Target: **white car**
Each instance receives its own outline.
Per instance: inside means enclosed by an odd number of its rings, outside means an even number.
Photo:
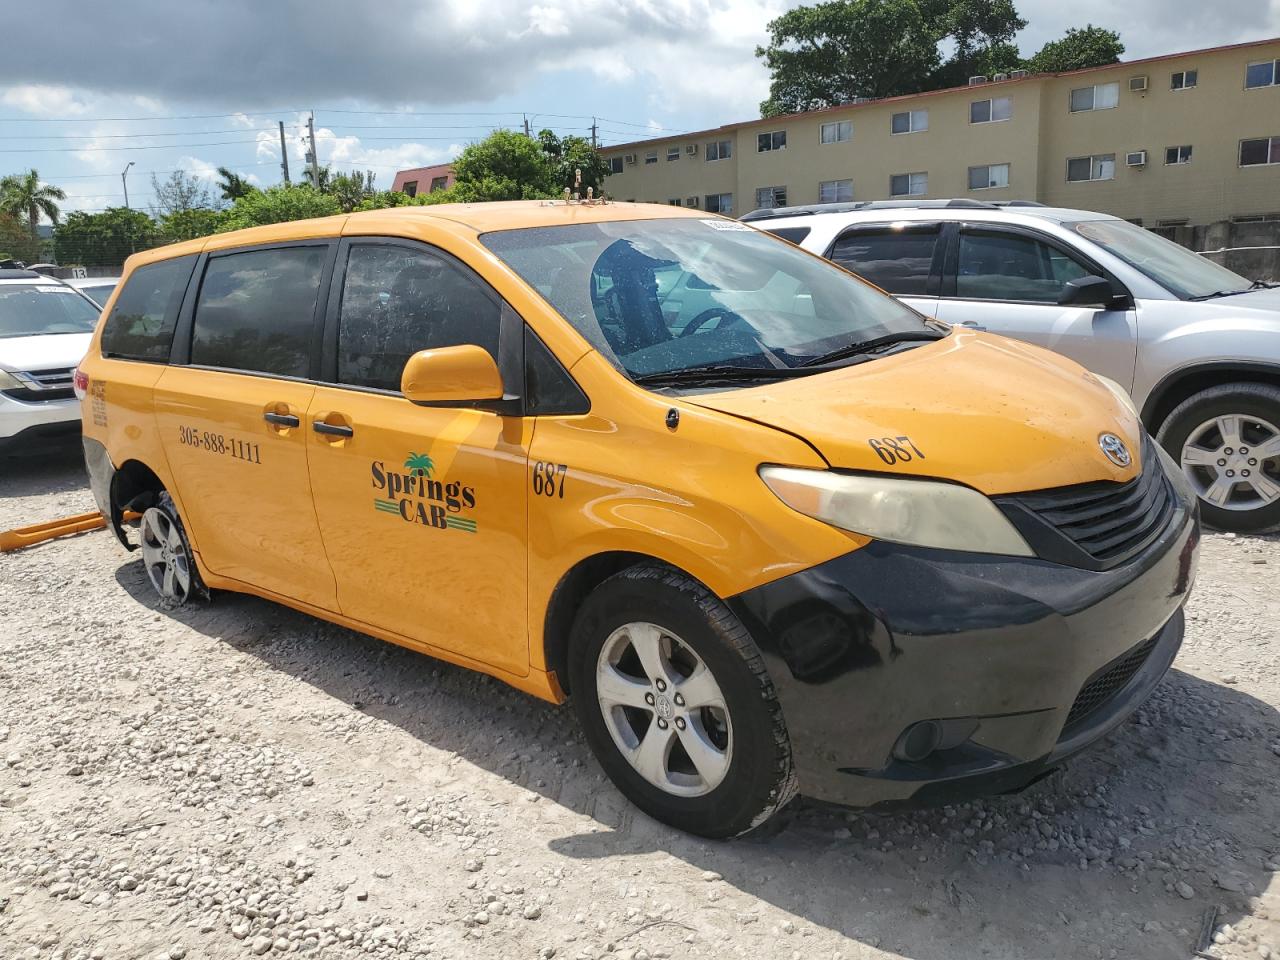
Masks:
[[[74,370],[86,352],[101,309],[96,303],[61,281],[28,270],[0,268],[0,454],[14,454],[34,451],[50,440],[77,435],[80,428],[80,404],[74,395]]]
[[[101,277],[72,279],[64,281],[70,286],[78,290],[96,303],[100,307],[105,306],[113,291],[119,283],[121,278],[117,277]]]
[[[1181,465],[1199,495],[1205,520],[1222,529],[1256,532],[1280,526],[1280,291],[1275,284],[1246,278],[1134,224],[1109,215],[1023,203],[996,204],[967,200],[869,202],[754,211],[742,219],[831,259],[895,295],[928,317],[1029,341],[1066,355],[1128,389],[1148,429]]]

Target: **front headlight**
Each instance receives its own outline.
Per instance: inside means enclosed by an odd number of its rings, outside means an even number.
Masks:
[[[7,371],[0,369],[0,390],[4,390],[19,389],[24,387],[23,383]]]
[[[759,472],[766,485],[788,506],[806,515],[848,531],[883,540],[911,545],[1026,557],[1035,555],[1026,542],[990,499],[971,488],[941,482],[866,475],[846,475],[828,471],[764,465]]]
[[[1117,382],[1107,377],[1095,373],[1090,375],[1114,394],[1118,400],[1136,417],[1140,416],[1137,407],[1129,393]]]

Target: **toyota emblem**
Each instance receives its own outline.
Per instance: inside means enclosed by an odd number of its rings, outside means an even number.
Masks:
[[[1132,460],[1131,454],[1122,439],[1112,433],[1105,433],[1099,436],[1099,446],[1106,457],[1114,464],[1122,468],[1127,467],[1131,464]]]

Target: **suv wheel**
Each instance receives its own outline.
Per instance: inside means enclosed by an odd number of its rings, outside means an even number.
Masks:
[[[1240,383],[1216,386],[1197,393],[1176,407],[1159,428],[1158,441],[1178,461],[1199,497],[1203,517],[1207,523],[1224,530],[1240,532],[1262,532],[1280,524],[1280,389],[1262,384]]]
[[[165,606],[181,606],[194,597],[208,597],[208,592],[200,578],[191,549],[175,507],[168,492],[160,493],[157,504],[146,509],[140,520],[140,535],[143,564],[148,577]]]
[[[589,595],[578,614],[571,635],[571,678],[576,710],[591,748],[611,780],[630,801],[654,818],[685,831],[713,838],[734,837],[762,824],[796,795],[789,739],[771,681],[756,646],[743,625],[721,601],[696,582],[665,566],[641,565],[617,573]]]

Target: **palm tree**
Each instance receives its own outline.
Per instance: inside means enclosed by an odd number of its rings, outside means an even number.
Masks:
[[[218,167],[217,172],[220,178],[216,185],[220,189],[222,198],[230,201],[234,201],[255,191],[255,187],[246,180],[226,167]]]
[[[0,180],[0,211],[27,220],[32,240],[38,242],[38,225],[41,213],[56,225],[60,216],[60,210],[56,202],[66,200],[66,193],[60,188],[41,183],[37,170],[31,168],[27,173],[7,176]]]
[[[429,455],[411,452],[410,456],[406,460],[404,464],[405,468],[410,470],[412,475],[431,477],[434,468],[434,464]]]

